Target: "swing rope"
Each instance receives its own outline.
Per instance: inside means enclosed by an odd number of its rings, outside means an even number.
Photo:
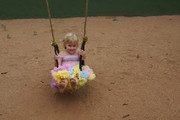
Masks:
[[[86,35],[86,30],[87,22],[88,10],[88,0],[86,0],[86,7],[85,12],[85,16],[84,29],[84,38]]]
[[[88,37],[86,35],[86,28],[87,24],[88,10],[88,0],[86,0],[86,4],[85,8],[86,6],[85,12],[85,16],[84,29],[84,34],[82,43],[81,48],[81,50],[85,50],[85,45],[88,39]],[[80,56],[79,67],[79,68],[82,72],[82,66],[85,65],[85,61],[83,59],[82,61],[82,56]]]
[[[50,25],[51,29],[52,36],[53,40],[52,40],[51,44],[54,48],[55,55],[58,55],[59,53],[59,48],[55,40],[53,28],[51,18],[51,13],[50,12],[48,0],[46,0],[47,9],[49,20]],[[56,59],[56,67],[58,67],[58,62]]]

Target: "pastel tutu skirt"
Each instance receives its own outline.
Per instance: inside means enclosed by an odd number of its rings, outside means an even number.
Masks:
[[[95,79],[96,76],[93,71],[89,66],[85,65],[82,67],[82,71],[80,71],[79,66],[79,64],[75,63],[66,63],[68,64],[64,64],[58,67],[54,67],[51,71],[52,78],[51,87],[56,88],[58,88],[58,84],[62,81],[61,80],[65,79],[70,80],[68,79],[73,78],[78,75],[79,80],[78,84],[78,88],[79,88],[85,85],[87,82],[92,80]],[[68,81],[67,89],[72,90],[72,88],[69,82]]]

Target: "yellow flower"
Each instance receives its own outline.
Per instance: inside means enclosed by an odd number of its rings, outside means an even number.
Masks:
[[[60,71],[53,73],[53,78],[57,81],[55,82],[60,83],[60,82],[62,79],[66,79],[70,76],[69,75],[68,71],[62,70],[64,71]]]
[[[82,79],[79,79],[79,83],[78,83],[80,87],[84,85],[85,84],[87,80],[84,79],[84,78],[80,78]]]
[[[96,75],[93,73],[89,76],[88,80],[90,81],[95,79]]]

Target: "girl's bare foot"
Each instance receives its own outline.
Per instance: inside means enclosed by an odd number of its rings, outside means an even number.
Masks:
[[[77,89],[78,82],[79,78],[77,73],[75,77],[70,79],[70,83],[72,87],[72,89]]]
[[[68,80],[61,80],[61,81],[58,87],[59,88],[59,92],[62,93],[64,93],[65,90],[68,82],[66,81]]]
[[[72,89],[76,89],[77,87],[76,88],[77,84],[77,80],[75,78],[71,78],[70,81],[72,88]]]

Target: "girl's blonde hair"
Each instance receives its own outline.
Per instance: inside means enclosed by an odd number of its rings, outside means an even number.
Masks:
[[[67,33],[64,38],[63,41],[63,45],[65,49],[66,43],[72,42],[73,43],[77,43],[77,46],[79,41],[76,34],[74,33]]]

